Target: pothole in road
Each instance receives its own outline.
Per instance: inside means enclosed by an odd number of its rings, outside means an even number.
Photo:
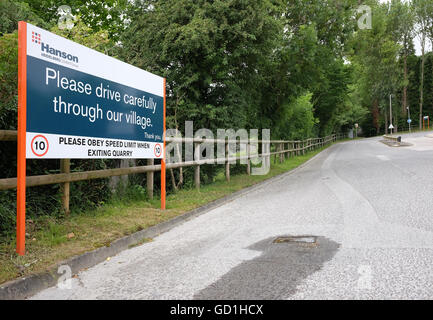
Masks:
[[[321,270],[327,262],[333,259],[339,248],[339,244],[323,236],[301,235],[286,235],[276,238],[289,238],[301,241],[317,241],[315,242],[300,242],[294,241],[275,243],[275,236],[263,239],[244,249],[259,251],[261,254],[250,260],[244,260],[212,283],[195,294],[193,299],[208,300],[212,299],[223,300],[272,300],[287,299],[298,291],[299,286],[315,273]],[[223,261],[226,257],[220,257]]]
[[[315,236],[282,236],[277,238],[272,242],[275,243],[302,243],[315,244],[317,240],[317,237]]]

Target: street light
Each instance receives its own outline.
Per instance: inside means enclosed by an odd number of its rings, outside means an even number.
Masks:
[[[391,131],[391,135],[393,134],[393,130],[394,126],[392,124],[392,94],[389,95],[390,111],[390,124],[389,128]]]
[[[408,114],[408,119],[407,121],[409,125],[409,133],[411,133],[411,123],[412,121],[410,115],[410,108],[411,107],[407,106]]]

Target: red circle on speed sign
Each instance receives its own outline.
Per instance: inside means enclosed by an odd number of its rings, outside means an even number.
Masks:
[[[154,149],[154,153],[156,157],[160,157],[162,152],[162,148],[160,144],[159,143],[155,145]]]
[[[41,157],[45,155],[48,151],[49,147],[49,145],[48,141],[46,137],[42,135],[38,135],[34,137],[31,142],[31,149],[33,153],[34,154],[39,157]]]

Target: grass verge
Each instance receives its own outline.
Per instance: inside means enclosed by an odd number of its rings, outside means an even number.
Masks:
[[[200,190],[192,189],[184,189],[172,194],[167,197],[167,211],[159,210],[160,199],[131,201],[118,199],[95,210],[84,212],[78,215],[74,215],[66,219],[56,219],[48,216],[40,218],[36,221],[28,220],[26,224],[26,256],[18,256],[15,252],[15,238],[0,239],[0,284],[13,279],[31,274],[45,271],[60,261],[110,244],[112,241],[162,222],[257,183],[293,169],[305,162],[327,147],[325,147],[305,155],[291,158],[282,163],[274,163],[272,158],[270,172],[263,176],[234,175],[228,184],[223,176],[218,176],[214,183],[202,186]],[[142,243],[149,241],[149,239],[144,239]]]

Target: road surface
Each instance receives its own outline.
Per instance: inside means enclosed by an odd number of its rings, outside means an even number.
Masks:
[[[179,226],[143,245],[125,251],[107,261],[80,273],[72,282],[72,289],[50,288],[39,293],[32,299],[371,299],[433,299],[433,138],[424,133],[403,136],[403,140],[414,144],[408,147],[388,147],[376,138],[339,143],[324,151],[302,168],[264,185],[241,197]],[[316,236],[314,243],[272,243],[278,236]]]

